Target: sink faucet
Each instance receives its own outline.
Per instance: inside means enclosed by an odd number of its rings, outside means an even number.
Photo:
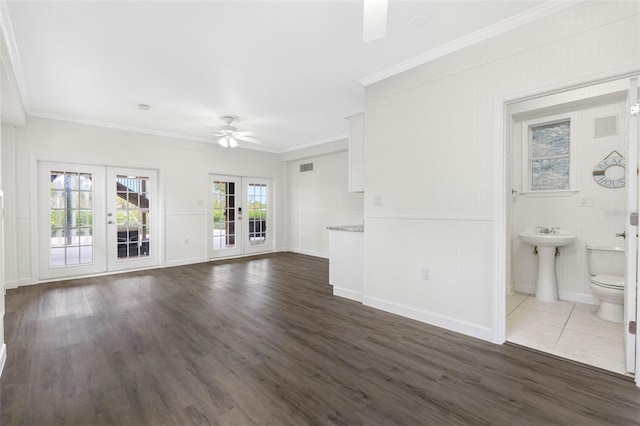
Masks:
[[[537,227],[540,229],[540,233],[547,234],[551,233],[555,233],[556,231],[557,230],[553,227],[549,228],[545,227]]]

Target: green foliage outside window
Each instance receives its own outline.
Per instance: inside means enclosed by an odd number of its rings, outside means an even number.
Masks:
[[[265,220],[267,219],[267,215],[266,206],[265,209],[258,210],[254,210],[254,209],[249,210],[249,219],[252,220]]]
[[[92,225],[92,212],[89,210],[79,210],[81,211],[74,210],[70,212],[73,212],[71,223],[67,223],[67,218],[64,210],[52,210],[50,216],[51,228],[54,229],[81,227],[87,227]]]

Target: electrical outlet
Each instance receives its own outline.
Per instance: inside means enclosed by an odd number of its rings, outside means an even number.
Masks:
[[[184,244],[187,245],[188,245],[190,241],[189,242],[189,238],[185,238],[184,240]]]
[[[579,205],[582,206],[593,206],[593,196],[587,195],[581,195],[579,199]]]
[[[380,195],[377,195],[373,196],[373,206],[382,206],[383,204],[382,200],[382,196]]]
[[[422,279],[428,281],[432,280],[431,279],[431,269],[427,267],[423,267],[425,268],[422,268]]]

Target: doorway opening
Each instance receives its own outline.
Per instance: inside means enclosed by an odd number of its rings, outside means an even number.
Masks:
[[[636,363],[636,336],[629,333],[627,323],[636,319],[637,227],[629,228],[629,213],[637,212],[638,196],[637,179],[626,179],[619,174],[626,163],[627,170],[637,170],[637,123],[629,115],[628,106],[638,86],[627,78],[505,103],[506,196],[505,209],[506,237],[506,321],[505,336],[507,341],[626,375],[633,375]],[[617,250],[622,256],[621,266],[615,275],[614,285],[625,305],[620,305],[619,318],[606,318],[598,312],[602,300],[593,289],[591,252],[600,248]],[[524,232],[557,236],[562,234],[571,235],[570,241],[554,246],[556,256],[541,256],[545,243],[520,234]],[[596,167],[612,157],[617,157],[617,168],[611,168],[609,177]],[[550,265],[542,265],[550,258]]]

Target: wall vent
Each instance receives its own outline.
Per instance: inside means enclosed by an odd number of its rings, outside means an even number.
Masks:
[[[300,167],[300,172],[304,172],[313,171],[313,163],[307,163],[305,164],[301,164]]]
[[[611,116],[607,117],[597,118],[594,121],[594,137],[596,138],[610,136],[618,134],[617,121],[618,123],[617,116]]]

